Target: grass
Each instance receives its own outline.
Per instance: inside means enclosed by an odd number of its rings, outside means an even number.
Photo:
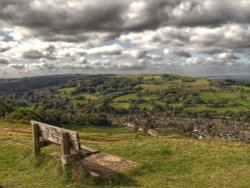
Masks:
[[[83,93],[84,94],[80,94],[76,96],[82,96],[87,100],[93,100],[94,101],[99,99],[100,97],[101,96],[97,96],[93,94],[89,94]]]
[[[221,93],[205,92],[200,92],[199,95],[204,101],[209,101],[209,100],[213,101],[224,100],[231,100],[236,99],[240,97],[240,94],[236,93],[224,92],[226,93]]]
[[[127,94],[129,95],[124,95],[116,98],[115,97],[114,102],[123,102],[126,101],[124,102],[129,101],[139,99],[138,95],[136,94]]]
[[[184,83],[186,82],[182,83],[182,85],[184,89],[185,90],[194,91],[207,90],[209,87],[209,81],[206,79],[196,79],[195,82],[192,82],[188,83],[190,82]]]
[[[200,92],[199,95],[201,99],[205,101],[209,101],[210,100],[215,101],[219,99],[215,94],[216,93],[208,92]]]
[[[169,106],[174,107],[182,107],[184,105],[181,103],[175,103],[173,104],[169,104]]]
[[[113,177],[113,180],[97,177],[91,177],[88,182],[81,183],[68,181],[62,174],[60,161],[54,159],[53,153],[60,152],[60,147],[54,145],[47,147],[42,150],[42,163],[38,166],[32,156],[31,141],[32,139],[30,134],[23,135],[23,133],[13,134],[8,135],[0,133],[0,139],[1,143],[0,148],[0,184],[6,188],[24,188],[28,187],[45,188],[55,188],[59,187],[63,188],[76,187],[80,188],[103,187],[143,187],[147,188],[156,187],[186,188],[193,187],[219,188],[250,187],[250,181],[249,177],[250,169],[250,145],[241,143],[216,141],[201,141],[176,135],[165,136],[161,139],[157,139],[120,128],[112,128],[97,126],[85,126],[76,130],[81,133],[79,134],[89,146],[97,148],[104,152],[112,154],[140,163],[142,167],[128,171],[122,176]],[[4,123],[6,127],[31,127],[26,125],[13,125]]]
[[[76,89],[76,87],[71,87],[73,88],[66,88],[58,89],[58,92],[63,95],[71,95]]]
[[[111,103],[111,105],[113,108],[120,109],[129,109],[130,105],[129,103],[123,102],[113,102],[115,103]]]
[[[142,78],[145,80],[162,80],[163,79],[161,75],[146,75]]]
[[[240,94],[236,93],[216,93],[216,95],[218,98],[227,100],[232,99],[236,99],[240,97]]]
[[[80,100],[72,99],[74,100],[70,100],[70,103],[74,105],[87,104],[88,102],[88,100]]]
[[[237,100],[233,101],[233,102],[239,105],[247,107],[249,110],[250,108],[250,101],[244,100]]]
[[[142,96],[141,98],[148,101],[154,100],[158,99],[158,97],[153,95],[148,95],[150,96]]]
[[[127,94],[129,95],[124,95],[116,98],[115,97],[114,102],[125,102],[134,101],[140,99],[148,101],[155,100],[159,97],[152,95],[141,96],[140,98],[137,94]]]
[[[161,85],[147,84],[139,84],[141,85],[138,85],[142,87],[144,91],[155,91],[160,90],[158,91],[168,89],[168,86],[167,85],[159,84]]]
[[[250,91],[250,87],[244,86],[232,85],[234,86],[229,86],[234,89],[239,89],[245,91]]]
[[[219,113],[223,113],[227,111],[235,112],[239,112],[244,111],[242,112],[247,111],[249,111],[246,107],[240,106],[225,107],[221,108],[216,108],[208,107],[205,105],[198,105],[195,107],[191,107],[184,109],[187,111],[197,112],[202,111],[210,110],[211,111],[215,111]]]
[[[147,103],[141,103],[143,104],[138,104],[138,107],[141,109],[147,109],[148,111],[152,111],[153,110],[153,106],[151,104]]]

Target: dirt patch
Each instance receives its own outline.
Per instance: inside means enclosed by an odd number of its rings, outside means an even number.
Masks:
[[[0,127],[0,134],[10,135],[17,134],[31,134],[31,129],[29,128],[24,129],[16,128],[18,129],[8,128],[4,128]]]

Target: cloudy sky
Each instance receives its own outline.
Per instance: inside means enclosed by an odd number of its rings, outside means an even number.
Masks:
[[[76,73],[88,74],[107,73],[173,73],[199,76],[210,75],[250,75],[250,0],[115,0],[0,0],[0,78],[53,74]]]

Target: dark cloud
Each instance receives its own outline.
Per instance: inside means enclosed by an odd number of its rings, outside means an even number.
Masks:
[[[9,61],[5,59],[1,59],[0,57],[0,65],[5,65],[9,64]]]
[[[0,19],[9,24],[23,26],[32,29],[36,35],[50,41],[63,40],[75,42],[80,40],[85,41],[87,36],[80,34],[82,33],[95,31],[100,32],[105,32],[112,33],[115,37],[121,32],[151,30],[163,26],[216,26],[220,24],[233,23],[250,23],[250,3],[242,0],[236,2],[228,0],[215,1],[211,0],[207,1],[197,0],[149,0],[145,1],[117,0],[108,0],[100,5],[100,1],[96,0],[88,1],[77,1],[75,6],[69,6],[66,1],[62,1],[56,0],[52,1],[46,0],[41,2],[30,0],[1,0],[0,5]],[[73,36],[78,34],[78,39]]]
[[[23,58],[28,59],[40,59],[42,58],[51,60],[55,60],[57,58],[53,56],[53,54],[55,50],[53,46],[48,46],[50,47],[46,48],[47,52],[45,50],[45,53],[41,52],[37,50],[33,50],[25,51],[22,55]]]
[[[0,0],[0,49],[1,57],[11,59],[9,64],[0,59],[0,64],[7,64],[9,69],[18,72],[30,71],[39,69],[45,72],[50,69],[59,71],[64,70],[97,70],[128,71],[133,70],[150,71],[157,67],[164,72],[167,60],[171,61],[168,68],[173,65],[179,66],[184,61],[183,68],[189,67],[189,71],[194,71],[196,67],[205,66],[204,71],[224,70],[220,69],[243,70],[234,68],[241,62],[243,68],[250,57],[250,0],[222,0],[218,1],[212,0],[87,0],[73,0],[69,1],[55,0]],[[25,65],[23,58],[28,60]],[[2,65],[0,72],[4,69]],[[141,61],[146,63],[137,63]]]
[[[172,10],[173,16],[170,21],[172,24],[180,26],[188,26],[192,27],[197,26],[217,26],[221,24],[232,23],[250,23],[250,11],[249,13],[250,6],[249,2],[241,0],[236,2],[236,1],[227,0],[213,1],[214,0],[204,1],[200,0],[196,1],[191,1],[185,0]]]
[[[223,49],[213,48],[214,49],[210,49],[203,51],[203,53],[211,55],[218,54],[224,52],[224,50]]]
[[[0,53],[3,53],[11,49],[10,47],[0,47]]]
[[[8,67],[19,70],[21,70],[25,68],[25,64],[19,63],[12,63],[14,64],[9,64],[9,66]]]
[[[174,53],[176,54],[176,55],[180,57],[184,57],[188,58],[191,57],[190,53],[183,51],[178,51]]]
[[[40,52],[37,50],[29,50],[31,51],[27,51],[23,53],[23,58],[30,59],[39,59],[44,57],[44,55]]]

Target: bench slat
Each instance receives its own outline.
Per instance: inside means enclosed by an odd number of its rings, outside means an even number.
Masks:
[[[65,133],[64,132],[68,133],[69,136],[71,140],[78,142],[79,140],[79,136],[77,132],[68,130],[62,128],[56,127],[46,124],[34,121],[31,121],[32,126],[33,125],[36,124],[38,125],[40,130],[42,130],[39,132],[47,132],[58,137],[61,137],[61,133]]]
[[[62,137],[60,136],[56,136],[58,135],[51,134],[47,132],[40,132],[40,136],[41,136],[43,140],[49,141],[56,144],[61,145],[62,141]],[[72,146],[72,148],[73,146],[75,150],[79,150],[80,148],[80,143],[79,141],[77,142],[73,140],[69,139],[69,141]]]
[[[80,144],[80,140],[79,135],[77,132],[68,130],[50,125],[42,123],[35,121],[31,121],[31,124],[34,125],[38,126],[39,134],[38,136],[42,138],[42,140],[60,145],[62,144],[62,135],[63,133],[67,133],[68,142],[70,143],[70,147],[75,150],[78,151],[81,156],[87,156],[92,154],[99,153],[100,151]]]
[[[79,150],[80,155],[85,156],[92,155],[90,154],[95,154],[101,152],[99,150],[95,149],[85,146],[81,145],[81,147],[80,152]]]

